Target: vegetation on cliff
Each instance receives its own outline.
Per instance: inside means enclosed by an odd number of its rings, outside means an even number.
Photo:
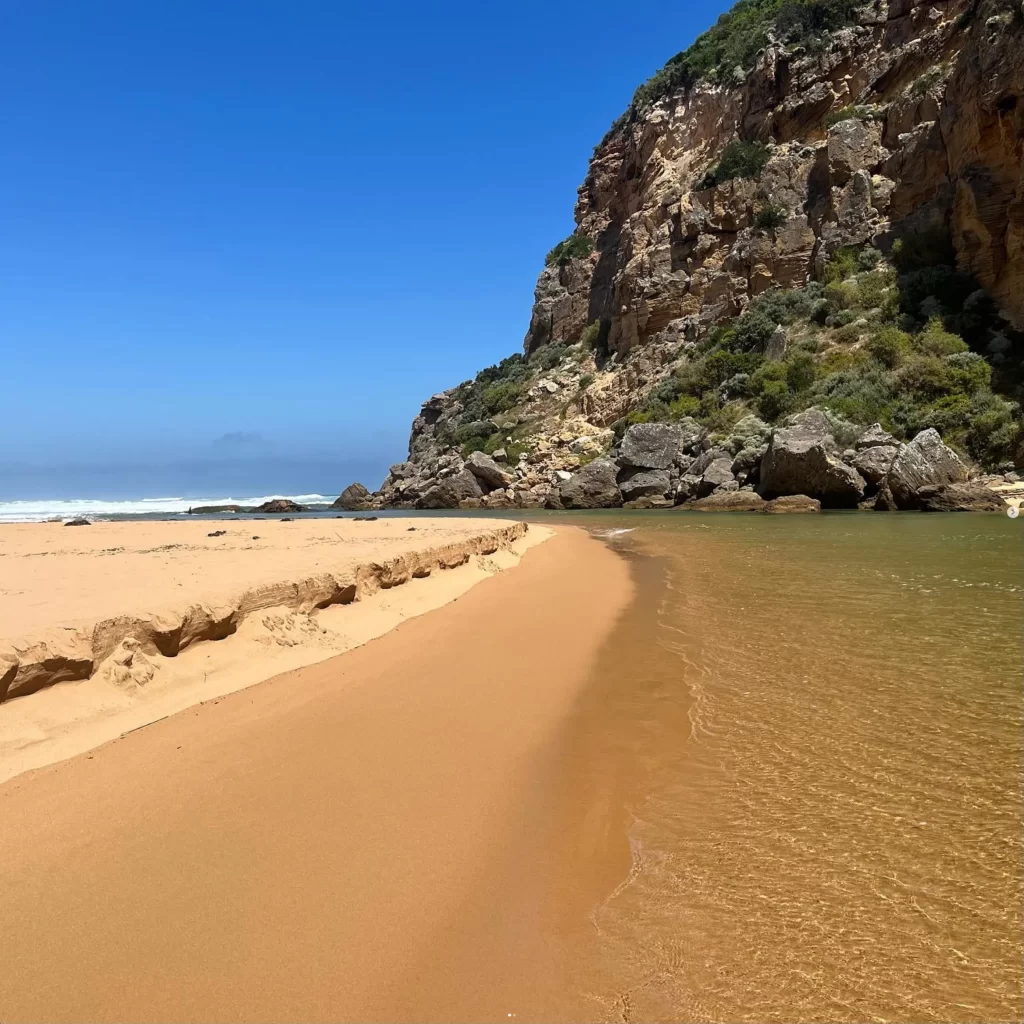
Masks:
[[[1020,459],[1024,433],[1020,404],[1005,396],[1020,393],[1020,360],[1005,358],[1015,342],[998,331],[1000,323],[994,303],[969,277],[943,261],[944,249],[929,236],[914,236],[895,246],[892,264],[870,247],[841,249],[825,269],[824,280],[791,290],[771,289],[752,301],[742,316],[717,328],[634,410],[615,425],[618,435],[632,423],[693,418],[713,431],[725,431],[752,411],[770,423],[812,406],[824,407],[855,423],[880,422],[898,438],[908,438],[933,426],[950,445],[988,469]],[[997,341],[989,359],[977,349],[995,332]]]
[[[738,68],[742,74],[749,71],[757,54],[774,39],[788,45],[811,47],[819,44],[826,34],[853,23],[857,14],[865,5],[865,0],[740,0],[731,10],[721,16],[716,24],[701,36],[687,49],[675,55],[650,79],[638,88],[633,98],[633,107],[641,113],[664,97],[679,89],[689,87],[700,80],[729,81]]]

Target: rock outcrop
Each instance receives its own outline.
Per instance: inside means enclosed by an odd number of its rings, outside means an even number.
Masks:
[[[360,510],[366,507],[370,497],[370,492],[362,483],[355,482],[344,489],[337,499],[330,506],[335,509],[352,510]]]
[[[617,481],[618,468],[615,463],[607,459],[599,459],[591,462],[567,480],[561,483],[559,497],[562,506],[568,509],[586,509],[616,507],[622,503]]]
[[[574,234],[552,252],[539,278],[523,352],[428,400],[413,423],[407,462],[395,465],[372,502],[375,507],[583,507],[689,501],[752,486],[765,498],[803,494],[828,506],[915,507],[916,488],[961,480],[920,478],[901,444],[932,423],[954,423],[947,406],[984,419],[982,354],[994,369],[1021,359],[1023,351],[1024,269],[1024,12],[1018,0],[862,0],[851,4],[845,22],[802,46],[774,29],[742,68],[672,77],[679,58],[661,73],[668,84],[639,96],[596,148],[576,201]],[[805,329],[779,308],[727,345],[721,332],[785,288],[800,291]],[[910,346],[900,327],[919,335],[932,320],[970,336],[973,352]],[[1001,472],[1024,461],[1024,432],[1008,431],[984,465]],[[785,423],[786,413],[814,402],[864,420],[855,423]],[[883,412],[871,387],[886,372],[889,388],[923,388],[915,415],[905,416],[897,393]],[[861,306],[846,302],[843,264],[865,277]],[[942,374],[955,374],[968,391],[941,407]],[[911,349],[931,360],[915,378],[895,371]],[[851,380],[870,355],[877,360],[863,387]],[[923,268],[925,277],[906,283],[901,268]],[[947,292],[959,294],[956,316],[943,305]],[[709,351],[729,355],[708,372]],[[896,337],[878,338],[882,323],[889,323]],[[965,451],[969,430],[951,440]]]
[[[307,508],[289,499],[273,499],[262,504],[250,510],[255,513],[276,514],[307,512]]]
[[[898,509],[914,509],[920,505],[919,494],[922,488],[928,486],[941,486],[964,483],[968,478],[967,469],[956,453],[943,443],[937,431],[931,428],[920,433],[909,443],[899,448],[886,478],[888,488]]]
[[[1008,506],[998,493],[985,486],[975,483],[963,484],[925,485],[918,490],[917,499],[922,510],[934,512],[957,512],[968,511],[991,512],[1005,512]]]
[[[864,497],[865,481],[856,470],[847,465],[836,456],[835,440],[825,429],[828,425],[822,416],[821,422],[806,421],[773,431],[767,451],[761,463],[759,493],[764,497],[771,498],[788,495],[809,495],[830,506],[853,507]]]

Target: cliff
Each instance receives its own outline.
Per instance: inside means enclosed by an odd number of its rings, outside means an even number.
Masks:
[[[826,456],[860,474],[845,503],[874,498],[902,445],[929,428],[943,438],[969,476],[1021,466],[1021,368],[1024,340],[1024,3],[1014,0],[743,0],[716,26],[639,89],[631,105],[596,148],[576,203],[576,232],[552,250],[538,281],[524,352],[431,399],[413,424],[409,460],[396,466],[371,503],[440,507],[573,506],[592,478],[604,505],[632,499],[678,504],[709,488],[679,486],[702,452],[757,452],[710,489],[760,489],[759,466],[777,431],[799,429],[802,410],[819,408],[818,435]],[[681,440],[663,479],[622,489],[640,467],[622,459],[622,439],[635,425],[667,423]],[[886,471],[874,482],[854,467],[855,442],[874,422],[889,439]]]

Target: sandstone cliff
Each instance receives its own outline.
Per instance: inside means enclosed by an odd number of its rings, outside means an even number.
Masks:
[[[707,68],[706,52],[733,32],[728,18],[649,82],[595,150],[576,204],[576,233],[552,251],[538,282],[524,353],[427,402],[413,426],[408,463],[398,464],[371,503],[432,507],[570,504],[576,476],[590,461],[610,462],[623,482],[619,443],[628,425],[652,420],[682,423],[695,451],[736,447],[735,425],[753,416],[767,431],[811,405],[828,411],[838,453],[877,418],[901,445],[928,427],[944,435],[971,468],[1008,471],[1020,460],[1020,369],[1024,316],[1024,4],[1017,0],[786,0],[781,6],[829,27],[814,34],[771,23],[747,66]],[[660,480],[637,497],[677,502],[693,495],[660,489]],[[740,487],[755,487],[759,457],[732,480]],[[487,465],[464,462],[477,449]]]

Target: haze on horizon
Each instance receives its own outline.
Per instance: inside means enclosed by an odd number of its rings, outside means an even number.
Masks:
[[[627,103],[635,86],[716,19],[726,4],[682,5],[652,0],[641,19],[602,0],[582,20],[571,10],[536,2],[485,11],[464,1],[426,7],[408,2],[374,8],[324,0],[261,4],[183,0],[173,5],[52,1],[8,4],[0,39],[5,158],[0,166],[0,338],[5,362],[4,431],[0,434],[0,497],[53,495],[92,484],[92,490],[179,487],[190,479],[189,467],[244,466],[243,476],[273,488],[290,462],[309,486],[342,488],[357,471],[373,486],[405,454],[410,421],[425,398],[520,348],[545,251],[571,231],[575,190],[584,176],[588,153]],[[207,470],[194,468],[199,491]]]

